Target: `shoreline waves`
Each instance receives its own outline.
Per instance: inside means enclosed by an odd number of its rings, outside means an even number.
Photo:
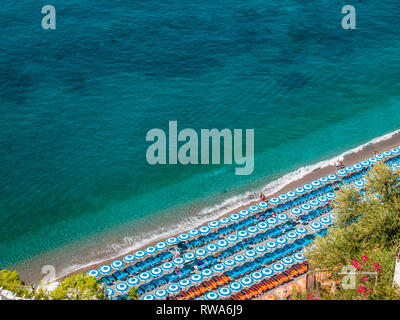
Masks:
[[[400,145],[400,129],[387,134],[373,139],[369,141],[330,159],[321,161],[313,165],[305,166],[287,174],[261,188],[258,192],[262,191],[268,198],[287,192],[318,178],[336,172],[334,164],[337,159],[343,160],[345,166],[353,163],[358,162],[371,156],[375,151],[379,152],[396,147]],[[56,279],[58,281],[77,273],[86,272],[103,264],[107,264],[117,259],[121,259],[126,255],[149,246],[153,245],[157,242],[168,237],[175,236],[190,229],[200,227],[212,220],[226,216],[259,202],[258,196],[255,200],[251,199],[251,195],[256,192],[249,191],[240,195],[230,198],[215,206],[205,208],[199,212],[194,222],[192,219],[185,219],[178,227],[162,233],[154,232],[152,237],[149,237],[129,247],[119,251],[115,256],[109,257],[82,265],[73,265],[63,269]],[[218,213],[210,216],[209,213],[218,211]]]

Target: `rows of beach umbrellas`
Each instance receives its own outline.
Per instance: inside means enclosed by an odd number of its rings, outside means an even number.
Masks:
[[[302,238],[310,233],[309,230],[303,227],[299,227],[294,230],[289,232],[283,237],[279,237],[274,240],[270,240],[265,243],[265,245],[257,245],[254,249],[246,250],[242,254],[238,254],[231,258],[227,258],[212,266],[212,268],[202,270],[200,273],[194,273],[189,277],[181,280],[175,284],[171,284],[164,289],[159,289],[155,291],[154,295],[145,295],[142,299],[148,299],[152,296],[155,298],[162,298],[164,294],[172,294],[187,289],[190,285],[195,285],[212,277],[232,269],[245,263],[250,262],[267,253],[272,252],[278,248],[282,248],[286,245],[291,243],[297,239]],[[324,227],[326,228],[334,218],[333,214],[329,214],[331,215],[322,217],[317,221],[312,222],[310,225],[312,232],[317,231]],[[129,286],[137,286],[140,282],[140,274],[139,277],[130,277],[126,283],[120,283],[115,287],[116,291],[122,293],[129,289]],[[294,254],[295,260],[287,257],[281,260],[286,265],[290,265],[294,263],[294,261],[303,261],[304,257]],[[141,280],[149,279],[152,275],[148,271]],[[279,272],[278,266],[283,264],[274,264],[273,269]],[[109,287],[108,294],[114,294],[113,290]],[[160,271],[156,271],[157,275]]]
[[[254,271],[249,274],[229,283],[228,285],[222,286],[215,291],[208,292],[203,295],[195,300],[210,300],[225,299],[238,292],[251,286],[255,283],[257,283],[274,275],[281,273],[286,269],[296,264],[304,261],[305,257],[299,252],[298,252],[290,256],[284,257],[281,261],[273,263],[270,267],[264,267],[258,271]],[[159,289],[153,294],[147,294],[142,297],[143,300],[165,299],[170,294],[178,293],[183,288],[176,284],[170,284],[167,289]],[[190,282],[192,284],[200,283],[204,278],[200,275],[197,274],[193,276],[197,276],[196,281]],[[185,288],[190,285],[189,281],[185,282]]]
[[[144,250],[140,250],[130,255],[125,256],[123,260],[112,261],[111,265],[104,265],[97,269],[89,271],[89,274],[99,278],[103,275],[109,274],[116,270],[120,270],[124,268],[135,261],[173,247],[180,242],[209,233],[220,227],[246,218],[259,211],[264,210],[270,206],[275,206],[286,201],[303,195],[328,183],[336,181],[339,178],[362,170],[370,166],[380,160],[399,153],[399,149],[395,148],[390,151],[353,165],[337,171],[336,175],[332,174],[321,178],[287,193],[271,199],[267,202],[261,202],[256,206],[251,206],[246,210],[242,210],[229,216],[211,222],[206,226],[196,229],[191,230],[176,237],[171,237],[166,240],[149,247]],[[254,235],[267,229],[277,223],[285,221],[289,218],[286,214],[281,214],[274,218],[270,218],[266,220],[239,232],[235,235],[230,235],[225,239],[221,239],[216,243],[209,244],[204,248],[198,248],[193,252],[189,252],[182,257],[175,258],[170,262],[166,262],[161,266],[139,275],[139,282],[133,278],[128,279],[127,283],[121,282],[114,287],[119,292],[124,292],[125,284],[137,286],[140,281],[145,281],[152,277],[161,275],[164,271],[172,269],[196,258],[204,257],[232,244],[249,235]],[[331,192],[298,207],[292,208],[290,213],[295,216],[300,215],[334,198],[334,193]],[[324,217],[323,221],[314,221],[310,224],[310,228],[316,230],[330,222],[328,217]],[[364,179],[354,182],[355,187],[363,188]],[[286,234],[286,241],[291,241],[287,237],[290,234]]]

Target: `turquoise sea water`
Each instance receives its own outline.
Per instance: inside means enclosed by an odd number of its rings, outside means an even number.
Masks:
[[[15,267],[25,275],[34,273],[40,277],[40,265],[53,264],[57,271],[112,255],[155,237],[192,224],[228,208],[248,197],[244,192],[257,190],[287,173],[332,157],[400,127],[400,2],[396,0],[357,1],[357,30],[341,29],[341,9],[347,2],[330,0],[318,1],[288,0],[276,2],[267,0],[137,1],[51,1],[57,11],[57,30],[41,30],[41,4],[31,0],[3,3],[0,9],[0,236],[0,267]],[[235,176],[233,165],[151,166],[146,163],[146,132],[153,128],[168,129],[168,120],[177,120],[179,128],[255,129],[255,170],[251,176]]]

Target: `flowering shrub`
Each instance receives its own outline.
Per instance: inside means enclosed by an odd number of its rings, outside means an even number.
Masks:
[[[352,259],[351,263],[354,268],[360,272],[361,278],[361,282],[357,290],[357,293],[364,296],[365,296],[372,291],[369,288],[373,286],[371,283],[372,278],[374,278],[376,283],[378,279],[378,273],[382,273],[382,267],[377,263],[372,263],[368,256],[363,255],[360,260]],[[369,275],[363,275],[363,273],[367,273],[367,271]],[[370,275],[374,275],[375,273],[375,277],[370,277]]]

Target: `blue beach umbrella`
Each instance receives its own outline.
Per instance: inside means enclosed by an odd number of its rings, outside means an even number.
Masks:
[[[295,264],[293,263],[295,262],[293,258],[289,256],[285,257],[280,261],[283,263],[283,264],[288,266],[289,265]]]
[[[334,199],[336,196],[336,194],[332,192],[328,192],[326,195],[327,198],[330,199]]]
[[[248,276],[243,277],[240,281],[241,285],[246,287],[252,285],[254,282],[252,278]]]
[[[116,291],[121,292],[126,292],[129,288],[129,287],[126,283],[122,282],[120,283],[118,283],[115,287]]]
[[[258,232],[259,231],[257,227],[253,226],[251,226],[247,228],[247,232],[250,234],[253,234]]]
[[[130,263],[134,261],[135,260],[135,256],[133,255],[128,255],[123,258],[123,259],[126,263]]]
[[[230,220],[228,217],[223,217],[219,220],[220,224],[225,224],[223,225],[228,224],[229,224]]]
[[[166,249],[168,245],[167,244],[166,242],[162,241],[161,241],[157,243],[156,242],[155,246],[158,250],[162,250]]]
[[[298,253],[293,254],[293,258],[296,260],[300,262],[305,260],[305,258],[301,253],[297,252]]]
[[[274,274],[274,270],[268,267],[263,267],[261,271],[264,276],[266,277],[270,277]]]
[[[96,278],[100,276],[100,272],[96,269],[93,269],[91,270],[87,273],[90,277],[91,276],[96,277]]]
[[[179,257],[176,258],[172,260],[173,262],[176,266],[181,265],[183,265],[185,261],[184,260],[183,258]]]
[[[365,187],[365,183],[363,181],[357,180],[359,181],[354,181],[354,186],[358,187],[356,188],[361,188],[361,189]]]
[[[155,247],[151,246],[150,246],[145,249],[145,250],[147,254],[151,255],[157,252],[157,249]]]
[[[154,277],[158,277],[158,276],[162,275],[163,272],[161,268],[157,267],[154,268],[150,270],[152,271],[150,271],[151,273]]]
[[[306,204],[302,204],[301,207],[301,209],[305,211],[309,211],[313,208],[311,208],[310,204],[304,203]]]
[[[134,253],[134,254],[137,259],[139,259],[143,258],[146,254],[146,252],[142,250],[140,250]]]
[[[268,223],[267,223],[263,221],[261,223],[260,221],[257,225],[258,229],[263,230],[269,229],[268,228]]]
[[[364,160],[359,163],[364,167],[368,167],[370,164],[371,163],[367,160]]]
[[[245,256],[244,256],[241,254],[234,256],[234,259],[237,263],[241,263],[245,261],[246,260]]]
[[[151,274],[148,272],[143,272],[139,274],[139,279],[142,281],[146,281],[150,279],[151,278]]]
[[[155,293],[155,295],[156,297],[161,299],[165,298],[168,294],[167,290],[163,289],[158,289]]]
[[[231,236],[230,234],[227,238],[227,241],[230,243],[234,243],[238,241],[239,239],[239,237],[237,235],[233,234]]]
[[[317,180],[313,181],[312,180],[311,184],[313,187],[317,187],[321,186],[321,182]]]
[[[293,191],[290,191],[285,194],[290,198],[294,198],[296,195],[297,194]]]
[[[142,298],[142,300],[155,300],[155,296],[150,294],[146,294],[148,295],[144,295]]]
[[[130,286],[137,286],[140,282],[139,278],[137,277],[130,277],[129,279],[128,277],[127,284]]]
[[[208,226],[211,228],[215,228],[219,226],[221,224],[217,221],[213,221],[209,222]]]
[[[330,213],[329,216],[332,220],[336,220],[336,217],[334,213]]]
[[[107,288],[106,291],[106,295],[110,298],[114,296],[114,290],[110,288]]]
[[[190,286],[191,282],[189,279],[183,279],[179,281],[178,284],[181,288],[185,288]]]
[[[203,276],[200,274],[193,274],[192,276],[191,274],[190,280],[194,283],[198,283],[202,281],[203,280]]]
[[[385,157],[381,154],[376,154],[374,157],[378,160],[380,160],[384,158]]]
[[[100,273],[103,274],[107,274],[111,272],[112,270],[111,266],[109,265],[102,265],[99,269]]]
[[[303,194],[305,192],[304,188],[300,187],[299,187],[295,189],[295,192],[298,194]]]
[[[124,267],[124,263],[120,260],[117,260],[113,261],[111,265],[113,269],[117,269],[116,270],[120,269]]]
[[[295,232],[300,235],[306,234],[307,233],[307,229],[303,227],[299,227],[295,229]]]
[[[297,233],[293,231],[289,231],[288,234],[287,232],[285,236],[287,236],[285,237],[291,240],[293,240],[297,238],[298,236],[298,234]]]
[[[217,246],[220,248],[226,248],[228,245],[228,241],[225,240],[225,239],[221,239],[217,241]]]
[[[218,248],[215,244],[211,243],[212,244],[208,244],[206,247],[207,251],[211,253],[213,253],[217,251],[218,249]]]
[[[195,250],[195,255],[198,257],[204,257],[207,253],[207,251],[203,248],[199,248]]]
[[[388,157],[392,155],[392,152],[390,151],[384,151],[383,154],[384,157]]]
[[[248,236],[248,232],[244,230],[240,230],[237,234],[238,237],[240,238],[244,238]]]
[[[320,203],[326,203],[328,200],[326,196],[320,196],[317,198]]]
[[[288,200],[288,196],[286,194],[282,194],[277,197],[281,200],[280,201],[284,202],[284,201]]]
[[[213,271],[210,269],[205,269],[201,271],[202,276],[207,278],[213,275]]]
[[[219,296],[216,292],[209,292],[205,294],[206,301],[207,300],[218,300]]]
[[[202,234],[206,234],[210,232],[210,228],[206,226],[202,226],[199,230],[200,233]]]
[[[327,183],[329,181],[328,177],[321,177],[320,179],[319,177],[319,181],[323,184]]]
[[[273,249],[277,247],[277,245],[275,241],[267,241],[266,243],[266,247],[269,249]]]
[[[322,227],[320,222],[316,221],[314,221],[310,223],[310,227],[314,230],[318,230],[322,228],[320,227]]]
[[[288,216],[285,214],[282,213],[277,215],[277,219],[280,221],[284,221],[288,220]]]
[[[167,291],[171,293],[176,293],[180,291],[180,287],[176,284],[171,284],[167,287]]]
[[[287,243],[287,239],[283,237],[279,237],[276,239],[276,243],[279,245],[285,245]]]
[[[369,164],[373,164],[377,163],[377,159],[374,157],[372,157],[367,160],[371,163]]]
[[[341,170],[337,170],[336,173],[338,176],[345,176],[347,173],[347,171],[343,169],[339,169]]]
[[[189,230],[188,233],[191,237],[196,237],[200,235],[200,232],[196,229],[191,229],[193,230]]]
[[[227,287],[222,287],[218,289],[218,292],[220,296],[225,297],[229,297],[232,293],[232,291]]]
[[[285,266],[282,263],[278,262],[276,264],[275,262],[272,266],[272,269],[276,272],[281,272],[285,270]]]
[[[348,166],[344,168],[346,169],[345,170],[348,172],[353,172],[355,170],[353,166]]]
[[[162,267],[162,269],[166,270],[170,270],[174,268],[174,264],[170,262],[167,262],[163,263],[161,267]]]
[[[212,270],[218,273],[219,273],[225,270],[225,268],[224,264],[218,263],[219,264],[215,264],[212,268]]]
[[[357,163],[353,165],[353,168],[358,171],[362,169],[363,167],[361,164]]]
[[[267,249],[266,247],[262,245],[259,245],[255,247],[255,251],[260,254],[263,253],[264,253],[268,250]]]
[[[173,245],[177,243],[178,243],[178,239],[174,237],[171,237],[166,240],[166,241],[168,244],[169,245]]]
[[[304,186],[303,184],[303,189],[306,191],[311,191],[313,188],[313,186],[309,184],[305,184]]]
[[[229,288],[233,291],[237,291],[235,292],[241,291],[243,287],[242,286],[239,282],[232,282],[229,284]]]
[[[227,259],[223,262],[224,264],[227,268],[231,268],[237,263],[232,259]]]
[[[246,250],[245,252],[245,256],[248,258],[253,258],[258,254],[253,250]]]
[[[249,215],[249,211],[245,209],[243,209],[239,211],[239,215],[242,217],[245,217]]]
[[[186,261],[190,261],[195,259],[196,255],[194,253],[190,252],[187,253],[183,255],[185,256],[183,256]]]
[[[398,154],[400,152],[398,148],[394,148],[390,150],[392,154]]]
[[[332,222],[331,218],[330,218],[326,216],[325,217],[321,217],[319,220],[319,222],[326,225],[331,223]]]
[[[270,225],[273,225],[277,223],[279,221],[275,218],[272,217],[267,219],[267,223]]]
[[[253,272],[251,274],[251,278],[255,281],[260,281],[264,277],[262,273],[258,271]]]
[[[183,233],[178,235],[178,239],[181,241],[185,241],[189,239],[190,237],[187,233]]]
[[[302,214],[302,210],[300,208],[296,207],[291,209],[291,214],[295,215],[298,216],[296,215],[300,215]]]
[[[315,199],[313,199],[309,201],[309,204],[313,207],[318,207],[319,205],[319,201]]]
[[[247,209],[252,212],[256,212],[259,211],[259,207],[257,206],[251,206]]]
[[[270,204],[275,205],[279,203],[280,201],[280,199],[276,197],[272,198],[269,200],[269,202]]]
[[[240,218],[239,214],[235,213],[230,215],[230,220],[233,221],[238,221]]]
[[[334,181],[337,180],[337,176],[333,174],[328,175],[327,177],[330,181]]]
[[[264,201],[259,203],[258,202],[258,206],[260,209],[264,209],[268,207],[268,202]]]
[[[217,241],[217,246],[221,248],[224,248],[228,246],[228,242],[224,239],[221,239]]]

